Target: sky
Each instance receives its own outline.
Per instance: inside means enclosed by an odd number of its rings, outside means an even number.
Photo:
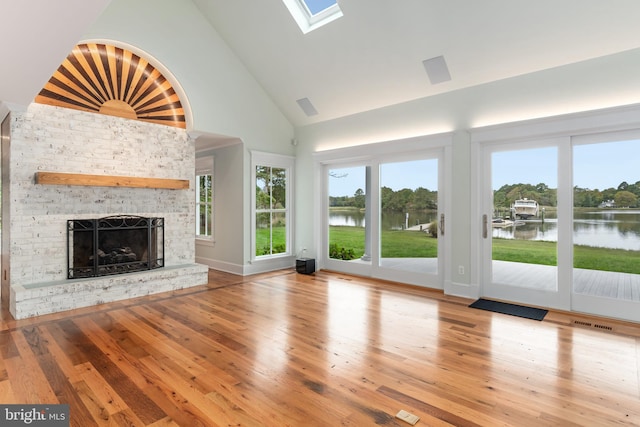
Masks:
[[[353,167],[351,168],[339,168],[330,170],[329,175],[329,195],[334,197],[349,196],[353,196],[355,192],[358,188],[365,190],[365,167]]]
[[[311,13],[314,14],[318,13],[331,6],[334,4],[336,4],[336,0],[304,0]]]
[[[617,188],[620,183],[624,181],[630,184],[640,181],[640,140],[631,141],[580,145],[574,146],[574,185],[583,188],[603,190],[609,188]],[[541,183],[545,183],[551,188],[557,188],[557,148],[543,148],[493,153],[492,161],[492,186],[495,190],[506,184],[513,184],[522,183],[535,185]]]
[[[407,188],[414,190],[419,187],[425,188],[431,191],[437,190],[437,160],[431,159],[429,160],[423,160],[394,163],[386,163],[381,166],[381,185],[388,187],[395,191]],[[329,192],[330,196],[353,196],[358,187],[365,191],[365,166],[360,167],[346,168],[338,168],[332,170],[333,174],[329,179]]]
[[[557,188],[557,148],[553,147],[546,147],[544,148],[512,151],[494,152],[491,159],[492,165],[492,188],[496,190],[507,184],[516,184],[520,183],[536,185],[540,183],[545,183],[551,188]]]
[[[616,188],[623,180],[630,184],[640,181],[640,140],[582,145],[574,146],[574,184],[582,188],[603,190],[609,188]],[[543,182],[551,188],[557,188],[557,149],[553,147],[541,148],[493,153],[492,161],[492,186],[494,190],[506,184],[522,183],[536,185]],[[415,189],[421,187],[431,190],[437,190],[437,161],[429,160],[383,164],[381,168],[381,184],[391,188],[395,191],[405,188]],[[329,177],[330,196],[352,196],[358,188],[365,190],[365,168],[361,167],[333,169],[337,177]]]

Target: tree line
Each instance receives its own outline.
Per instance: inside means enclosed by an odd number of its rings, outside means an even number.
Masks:
[[[437,209],[437,191],[432,191],[422,187],[419,187],[414,190],[406,188],[396,191],[388,187],[382,187],[380,196],[381,200],[381,210],[388,211],[405,212],[409,210],[424,210]],[[329,196],[329,203],[330,207],[353,207],[363,209],[365,208],[365,192],[360,188],[356,190],[353,196]]]
[[[615,207],[640,207],[640,181],[630,184],[624,181],[615,188],[608,188],[603,190],[574,187],[574,207],[599,207],[611,202],[615,203]],[[405,212],[409,210],[424,210],[437,209],[437,191],[433,191],[420,187],[414,190],[406,188],[396,191],[388,187],[381,187],[381,209],[387,211]],[[537,201],[539,205],[553,207],[557,206],[557,190],[543,183],[536,185],[519,183],[503,185],[500,189],[494,191],[494,206],[498,209],[502,208],[507,209],[518,199],[526,198]],[[365,192],[360,188],[351,196],[329,196],[329,203],[331,207],[352,207],[365,209]]]
[[[624,181],[615,188],[608,188],[603,190],[574,187],[574,207],[597,207],[608,205],[612,202],[618,207],[640,207],[640,180],[633,184]],[[526,198],[535,200],[542,206],[557,206],[557,189],[551,188],[542,183],[536,185],[519,183],[504,185],[499,189],[494,191],[494,206],[497,208],[508,208],[518,199]]]
[[[593,190],[574,187],[574,206],[587,207],[596,207],[613,200],[616,207],[640,207],[640,180],[633,184],[628,184],[625,180],[616,188],[609,188],[601,191],[597,189]]]

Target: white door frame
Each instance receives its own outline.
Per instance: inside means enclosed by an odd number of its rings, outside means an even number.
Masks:
[[[557,137],[545,139],[521,141],[509,143],[503,142],[496,143],[488,142],[481,144],[480,151],[482,162],[480,183],[481,187],[479,191],[483,229],[487,227],[487,238],[483,236],[480,242],[481,259],[479,264],[481,289],[481,296],[565,310],[569,310],[571,302],[570,294],[571,290],[570,267],[572,258],[571,247],[571,234],[567,235],[566,230],[571,230],[572,224],[572,214],[571,169],[560,165],[571,164],[570,159],[571,150],[569,137]],[[491,156],[494,152],[526,150],[551,147],[557,148],[557,161],[556,165],[558,196],[557,194],[558,229],[559,233],[557,246],[556,291],[548,291],[492,282],[492,230],[491,221],[493,213],[493,192],[491,178],[492,167]],[[488,223],[484,225],[485,217]]]

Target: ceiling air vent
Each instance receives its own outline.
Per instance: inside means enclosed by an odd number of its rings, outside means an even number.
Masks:
[[[430,81],[433,85],[451,80],[450,72],[443,56],[439,56],[430,59],[424,60],[423,64],[428,76]]]
[[[304,112],[307,116],[314,116],[318,114],[318,112],[317,111],[308,98],[303,98],[296,101],[300,107]]]

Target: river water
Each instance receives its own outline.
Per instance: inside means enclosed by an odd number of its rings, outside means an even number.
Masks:
[[[634,250],[640,250],[640,211],[622,209],[618,210],[598,210],[575,213],[574,217],[573,234],[574,244],[601,247]],[[493,237],[512,239],[556,241],[558,236],[557,221],[553,214],[546,214],[543,222],[540,218],[529,221],[517,221],[515,226],[493,228]],[[330,212],[329,219],[330,225],[343,225],[364,227],[364,213],[357,211],[336,211]],[[403,229],[405,224],[405,214],[399,213],[382,213],[381,224],[383,229]],[[436,219],[436,212],[409,212],[408,225],[426,224]]]
[[[409,212],[408,220],[406,214],[393,212],[391,213],[382,212],[381,223],[381,227],[386,230],[399,230],[404,229],[406,223],[410,227],[421,224],[427,224],[437,218],[437,213],[420,211],[414,212]],[[356,210],[340,210],[336,211],[331,211],[329,215],[329,225],[342,226],[347,226],[364,227],[365,221],[364,212]]]

